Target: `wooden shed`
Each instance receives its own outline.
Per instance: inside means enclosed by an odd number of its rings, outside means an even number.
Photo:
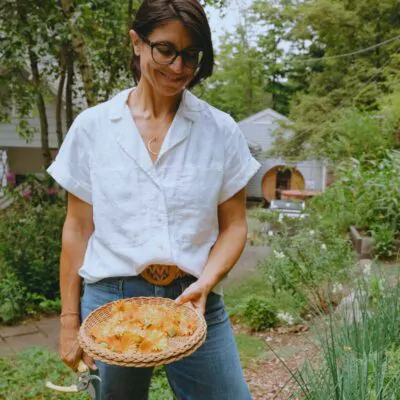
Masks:
[[[270,201],[274,199],[280,199],[283,190],[301,190],[305,189],[305,180],[302,174],[298,169],[289,167],[284,165],[280,165],[271,168],[267,171],[263,177],[262,182],[262,190],[263,196],[266,200]]]

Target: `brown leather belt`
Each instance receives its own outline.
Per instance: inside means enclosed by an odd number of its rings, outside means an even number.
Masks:
[[[175,265],[152,264],[147,267],[140,275],[148,282],[152,284],[160,286],[164,286],[168,285],[178,278],[190,275],[185,272],[181,270]]]

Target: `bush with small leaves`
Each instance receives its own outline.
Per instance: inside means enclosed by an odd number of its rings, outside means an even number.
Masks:
[[[277,312],[274,306],[267,300],[259,296],[253,296],[247,300],[243,315],[247,321],[251,328],[257,331],[271,327],[274,327],[279,321],[277,317]]]

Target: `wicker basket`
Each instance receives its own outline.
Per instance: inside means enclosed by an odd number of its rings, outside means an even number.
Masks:
[[[164,351],[150,353],[132,352],[123,354],[114,352],[97,344],[89,334],[89,331],[95,326],[101,324],[110,317],[111,307],[114,303],[125,302],[137,305],[162,305],[170,307],[175,310],[178,307],[173,300],[165,298],[153,297],[135,297],[137,298],[126,299],[108,303],[94,310],[82,323],[79,334],[79,343],[84,352],[94,359],[113,365],[132,367],[151,367],[169,364],[188,356],[198,349],[205,340],[207,332],[207,326],[204,317],[188,306],[183,306],[185,314],[191,317],[195,316],[198,321],[198,326],[194,333],[190,336],[179,336],[168,338],[168,346]]]

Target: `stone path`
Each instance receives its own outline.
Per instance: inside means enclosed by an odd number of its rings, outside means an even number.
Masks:
[[[43,318],[37,321],[28,321],[23,324],[16,326],[0,326],[0,358],[12,354],[33,346],[43,346],[53,351],[58,351],[59,331],[59,318],[56,316]],[[227,280],[226,285],[245,277],[255,270],[256,265],[267,256],[269,250],[265,247],[255,247],[247,245],[240,259],[235,267],[231,272]]]
[[[43,346],[53,351],[58,351],[59,324],[59,320],[57,316],[44,318],[37,321],[27,321],[26,323],[16,326],[4,326],[0,327],[0,357],[3,357],[33,346]]]

